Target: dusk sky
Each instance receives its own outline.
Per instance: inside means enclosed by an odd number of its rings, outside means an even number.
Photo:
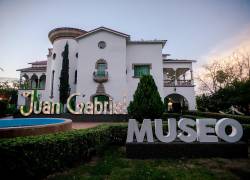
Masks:
[[[53,1],[45,0],[0,0],[0,66],[4,71],[0,73],[0,77],[14,77],[18,78],[19,74],[16,69],[27,67],[27,63],[46,59],[48,48],[52,47],[48,37],[48,32],[54,28],[59,27],[74,27],[83,29],[87,31],[98,27],[103,26],[131,35],[132,40],[168,39],[168,41],[162,53],[170,53],[172,58],[193,59],[198,60],[194,68],[197,68],[206,62],[213,56],[219,56],[226,52],[230,51],[243,43],[250,45],[250,0],[208,0],[204,1],[196,0],[183,1],[173,0],[151,0],[128,0],[124,1],[116,0],[95,1],[75,0],[57,0]]]

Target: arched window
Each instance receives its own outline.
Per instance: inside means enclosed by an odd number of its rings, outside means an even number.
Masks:
[[[101,59],[97,61],[96,64],[95,68],[97,69],[97,76],[105,76],[105,71],[107,68],[107,62],[103,59]]]
[[[38,76],[35,74],[33,74],[30,80],[31,82],[31,89],[37,89],[38,87]]]
[[[29,89],[30,88],[29,85],[29,78],[27,74],[25,74],[21,77],[20,88],[23,89]]]
[[[77,70],[75,70],[74,83],[77,84]]]
[[[43,74],[40,78],[39,81],[39,89],[45,89],[46,77],[47,76]]]
[[[179,94],[173,93],[174,94],[170,94],[164,98],[164,103],[167,111],[170,112],[178,113],[188,110],[188,103],[187,99],[183,96]]]

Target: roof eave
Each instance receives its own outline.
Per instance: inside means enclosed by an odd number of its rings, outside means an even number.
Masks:
[[[127,43],[134,44],[162,44],[162,48],[164,48],[165,44],[166,44],[167,40],[144,40],[140,41],[130,41]]]
[[[111,29],[104,27],[101,27],[97,28],[87,32],[88,33],[79,36],[74,39],[78,40],[81,39],[90,35],[99,31],[103,30],[117,35],[120,36],[124,37],[128,40],[130,40],[130,35],[125,34]]]
[[[164,62],[169,62],[173,63],[171,62],[183,63],[187,62],[188,63],[189,62],[194,63],[198,61],[196,60],[181,60],[175,59],[177,60],[173,59],[163,59]]]

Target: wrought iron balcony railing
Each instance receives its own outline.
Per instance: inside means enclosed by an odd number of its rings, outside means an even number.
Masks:
[[[94,71],[93,76],[94,81],[95,81],[100,83],[108,81],[108,72],[106,71]]]
[[[164,87],[170,87],[175,86],[175,81],[173,80],[164,80]]]
[[[176,87],[174,86],[188,87],[193,86],[192,81],[193,80],[176,80],[178,81],[172,80],[164,80],[164,87]]]
[[[192,81],[190,80],[177,80],[177,86],[192,86]]]

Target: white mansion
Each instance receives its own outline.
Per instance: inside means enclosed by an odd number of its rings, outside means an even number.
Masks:
[[[49,32],[48,36],[54,48],[50,48],[47,56],[47,60],[32,62],[30,67],[18,70],[20,73],[21,84],[18,96],[18,105],[23,105],[28,101],[21,95],[23,91],[37,89],[40,94],[40,99],[59,102],[59,81],[62,65],[62,53],[67,42],[69,46],[69,74],[70,94],[77,92],[85,95],[81,101],[92,101],[94,96],[100,99],[112,98],[115,101],[122,101],[125,95],[128,104],[133,99],[133,95],[137,87],[139,79],[142,75],[148,74],[152,75],[158,88],[159,93],[166,104],[166,108],[170,111],[177,111],[182,108],[186,108],[190,110],[195,110],[195,97],[193,77],[192,64],[195,60],[186,60],[168,59],[169,54],[162,54],[162,50],[166,43],[166,40],[151,40],[131,41],[129,35],[104,27],[100,27],[89,31],[73,28],[64,27],[54,29]]]

